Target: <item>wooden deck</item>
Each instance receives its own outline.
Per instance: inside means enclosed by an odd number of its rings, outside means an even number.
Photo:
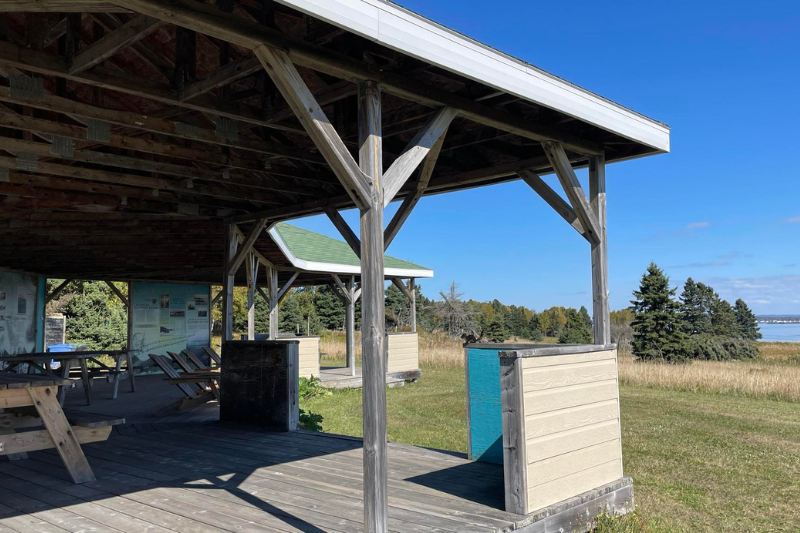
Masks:
[[[30,453],[28,459],[10,461],[0,458],[0,532],[114,531],[159,533],[169,531],[200,533],[221,531],[344,532],[363,531],[361,439],[307,432],[273,433],[251,428],[220,424],[217,403],[158,419],[153,412],[181,396],[179,390],[163,381],[163,376],[137,376],[137,393],[121,388],[118,399],[110,400],[110,384],[95,381],[92,406],[86,407],[80,387],[67,392],[67,406],[93,412],[126,416],[127,423],[112,434],[107,442],[83,445],[98,481],[75,486],[54,450]],[[526,518],[503,511],[503,467],[468,461],[464,455],[397,444],[389,444],[390,530],[398,532],[421,532],[432,531],[469,532],[514,531]]]
[[[110,441],[83,446],[98,481],[80,485],[73,484],[55,452],[35,452],[26,460],[0,462],[0,531],[35,531],[214,532],[218,531],[345,532],[362,531],[362,455],[361,440],[303,432],[271,433],[207,423],[130,435],[112,435]],[[461,456],[403,445],[392,445],[389,449],[390,529],[397,532],[451,531],[456,532],[512,531],[523,517],[502,512],[503,475],[500,466],[469,462]]]

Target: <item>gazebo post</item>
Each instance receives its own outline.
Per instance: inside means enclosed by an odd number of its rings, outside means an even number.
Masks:
[[[355,293],[355,276],[350,276],[347,281],[346,286],[347,292],[347,296],[345,300],[346,310],[346,319],[345,323],[346,337],[346,363],[351,376],[356,376],[355,345],[355,304],[356,300]]]
[[[277,340],[279,329],[279,300],[278,277],[278,272],[275,268],[271,268],[268,270],[269,303],[269,340]]]
[[[247,298],[248,322],[248,340],[255,340],[255,302],[257,279],[259,265],[259,261],[252,252],[247,259],[246,268],[247,266],[247,279],[248,289]]]
[[[607,247],[605,157],[601,155],[589,157],[589,173],[590,199],[592,210],[597,220],[599,243],[592,243],[591,248],[593,305],[593,319],[594,341],[598,344],[611,344],[610,323],[609,293]]]
[[[416,291],[416,281],[414,277],[409,279],[408,287],[410,295],[410,319],[411,331],[415,333],[417,332],[417,326]]]
[[[236,224],[228,224],[225,233],[225,248],[226,254],[223,271],[222,306],[222,342],[232,340],[233,328],[233,296],[235,281],[235,273],[231,273],[229,267],[235,256],[238,248],[238,238]]]
[[[380,85],[371,81],[359,82],[359,167],[369,180],[370,194],[366,199],[368,206],[360,211],[362,302],[362,357],[363,470],[365,532],[383,533],[388,531],[386,388],[387,347],[385,333],[384,270],[384,245],[383,222],[384,205],[383,184],[381,109]]]

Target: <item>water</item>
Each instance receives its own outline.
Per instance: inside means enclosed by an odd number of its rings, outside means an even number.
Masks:
[[[767,342],[800,342],[800,324],[796,323],[792,324],[772,324],[760,323],[759,327],[763,337],[760,341]]]

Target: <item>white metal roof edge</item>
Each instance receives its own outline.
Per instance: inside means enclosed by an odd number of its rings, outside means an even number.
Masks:
[[[269,235],[278,246],[282,252],[295,268],[310,272],[361,275],[361,271],[360,266],[310,261],[299,258],[292,252],[276,228],[277,222],[268,229]],[[434,274],[432,270],[426,269],[415,269],[385,268],[384,273],[385,277],[410,278],[433,278]]]
[[[503,53],[386,0],[276,0],[280,3],[353,32],[390,48],[524,99],[546,106],[627,138],[664,152],[670,151],[670,130],[668,126],[622,106],[527,63]]]

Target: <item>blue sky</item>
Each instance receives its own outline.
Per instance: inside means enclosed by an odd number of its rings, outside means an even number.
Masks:
[[[671,153],[607,167],[610,289],[612,309],[625,306],[650,260],[657,262],[678,286],[689,276],[710,283],[725,299],[745,298],[757,313],[800,313],[800,52],[800,3],[770,1],[757,3],[732,0],[722,6],[716,2],[575,1],[566,3],[510,0],[490,5],[474,0],[402,0],[403,6],[667,124],[672,128]],[[387,253],[433,268],[437,278],[422,283],[422,291],[431,298],[453,281],[459,283],[466,297],[542,309],[554,305],[591,306],[589,245],[523,183],[518,182],[422,199]],[[309,229],[338,237],[327,218],[313,217],[296,222]],[[357,229],[357,212],[345,212],[345,218]],[[387,223],[398,204],[394,204],[387,209]]]

